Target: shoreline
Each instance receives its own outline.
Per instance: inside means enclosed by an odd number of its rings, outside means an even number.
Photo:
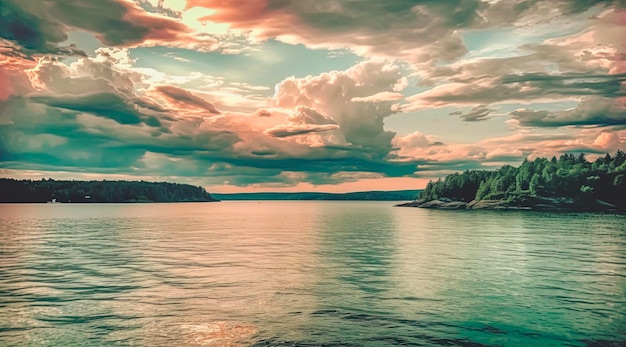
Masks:
[[[393,205],[397,207],[412,207],[445,210],[496,210],[519,211],[556,212],[607,212],[624,213],[626,210],[622,207],[598,200],[591,203],[583,204],[572,199],[564,198],[556,198],[534,197],[533,198],[519,199],[510,201],[504,200],[473,200],[469,202],[449,199],[444,199],[424,200],[420,199],[405,203]]]

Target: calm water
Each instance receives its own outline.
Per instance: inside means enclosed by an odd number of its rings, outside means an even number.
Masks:
[[[411,208],[393,208],[389,202],[224,202],[220,203],[77,205],[0,205],[0,345],[15,346],[322,346],[456,345],[461,346],[622,346],[626,344],[626,216],[486,211],[482,212],[436,211]]]

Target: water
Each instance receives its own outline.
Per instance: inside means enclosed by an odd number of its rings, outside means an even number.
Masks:
[[[433,345],[468,346],[624,346],[626,342],[626,216],[603,214],[565,214],[481,211],[442,211],[392,207],[390,202],[279,202],[167,203],[163,204],[41,205],[0,205],[0,346],[354,346]]]

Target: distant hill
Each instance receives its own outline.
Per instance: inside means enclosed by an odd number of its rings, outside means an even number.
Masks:
[[[36,203],[53,202],[90,203],[94,202],[101,203],[128,202],[202,202],[217,201],[204,188],[190,185],[162,182],[128,181],[71,181],[46,179],[40,180],[28,180],[0,179],[0,203]]]
[[[220,200],[358,200],[381,201],[408,201],[416,199],[422,190],[401,190],[399,191],[373,191],[342,193],[322,193],[310,192],[278,193],[273,192],[265,193],[241,193],[223,194],[215,193],[211,195]]]

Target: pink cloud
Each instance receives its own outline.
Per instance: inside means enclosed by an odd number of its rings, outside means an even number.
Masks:
[[[476,143],[440,143],[435,137],[417,132],[404,136],[396,136],[393,141],[397,157],[393,160],[421,160],[425,162],[414,175],[420,177],[441,177],[459,170],[470,168],[492,169],[504,164],[518,165],[526,157],[530,158],[559,156],[565,153],[580,152],[589,154],[590,159],[602,153],[613,153],[619,149],[623,149],[626,144],[626,130],[602,130],[597,128],[583,129],[570,128],[557,132],[552,131],[548,133],[530,132],[522,129],[512,135],[486,138]]]
[[[286,187],[266,186],[261,185],[244,187],[226,184],[220,185],[211,185],[206,188],[211,192],[222,193],[263,192],[322,192],[339,193],[376,190],[386,191],[395,190],[420,189],[425,187],[429,180],[428,178],[400,177],[379,177],[375,178],[363,178],[355,181],[333,184],[320,184],[316,185],[306,182],[299,182],[295,185]]]
[[[13,57],[0,54],[0,101],[8,99],[12,95],[22,95],[34,90],[27,75],[24,71],[32,68],[36,66],[36,62],[19,57]]]
[[[616,132],[601,132],[595,139],[591,145],[610,151],[620,148],[620,146],[624,141],[624,139],[620,139],[620,135]]]
[[[597,19],[590,30],[593,36],[593,40],[596,45],[601,45],[610,49],[610,55],[607,57],[610,62],[609,73],[614,74],[618,74],[626,72],[626,46],[624,42],[623,34],[626,29],[626,9],[616,9],[613,11],[609,11]]]
[[[369,96],[363,97],[355,97],[350,100],[356,102],[376,102],[395,101],[403,99],[404,95],[400,93],[394,92],[384,91]]]

